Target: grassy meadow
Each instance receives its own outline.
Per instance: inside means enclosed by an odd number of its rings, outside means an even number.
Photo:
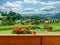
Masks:
[[[39,26],[41,29],[37,31],[35,30],[37,33],[38,34],[60,34],[60,23],[41,23],[38,25],[33,25],[29,24],[27,25],[23,25],[19,23],[20,24],[17,24],[9,26],[0,26],[0,34],[12,34],[12,30],[18,28],[18,27],[22,27],[24,30],[24,27],[28,26],[29,27],[35,26]],[[55,30],[55,32],[52,32],[44,30],[44,26],[47,25],[53,27],[53,30]],[[31,29],[31,31],[32,31],[32,30]]]

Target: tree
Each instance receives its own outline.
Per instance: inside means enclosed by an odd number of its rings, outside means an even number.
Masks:
[[[13,17],[12,15],[12,19],[14,22],[17,18],[17,16],[15,14]]]
[[[12,19],[11,17],[9,21],[7,21],[7,25],[14,25],[15,23]]]
[[[7,16],[7,20],[10,20],[11,16]]]
[[[31,18],[37,20],[41,18],[37,16],[32,16]]]
[[[11,18],[12,16],[12,20],[15,21],[15,19],[19,19],[22,18],[21,14],[20,14],[10,11],[8,15],[9,15],[8,18]]]
[[[17,14],[16,17],[17,15],[17,19],[24,18],[20,15],[22,14]]]
[[[12,16],[17,14],[14,12],[10,11],[8,15]]]
[[[1,25],[6,26],[8,24],[6,23],[7,17],[3,17],[5,18],[2,18],[2,22]]]
[[[9,14],[2,12],[2,14],[1,12],[2,16],[7,16]]]

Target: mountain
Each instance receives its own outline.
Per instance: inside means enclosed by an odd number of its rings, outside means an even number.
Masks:
[[[26,18],[26,16],[30,17],[33,16],[31,17],[36,16],[42,18],[49,18],[56,19],[60,19],[60,13],[56,13],[58,14],[23,14],[23,18],[25,16]]]
[[[27,13],[29,14],[18,14],[16,15],[21,15],[21,16],[26,18],[35,17],[33,16],[40,18],[51,18],[56,19],[60,19],[60,13],[54,14],[39,14],[29,13],[31,14]],[[0,12],[2,15],[3,16],[9,16],[5,13],[0,11]],[[10,16],[11,14],[12,16],[17,14],[14,12],[10,12]]]
[[[60,19],[60,13],[58,13],[56,14],[51,18]]]
[[[52,14],[20,14],[24,17],[34,17],[34,16],[42,18],[50,18],[54,15]]]

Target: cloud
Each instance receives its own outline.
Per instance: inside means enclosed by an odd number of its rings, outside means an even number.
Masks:
[[[42,6],[38,9],[33,10],[36,12],[34,13],[43,13],[41,14],[45,13],[43,14],[50,13],[56,13],[56,10],[58,14],[60,12],[58,8],[59,6],[60,8],[60,1],[53,1],[43,2],[35,0],[24,0],[25,3],[29,4],[33,3],[31,4],[40,4]],[[45,12],[45,10],[46,10],[46,11]],[[49,11],[49,12],[48,13],[48,11]]]
[[[52,1],[54,2],[50,1],[46,4],[49,5],[56,6],[60,6],[60,1]]]
[[[5,6],[0,6],[0,11],[4,12],[8,9],[4,7]]]
[[[35,10],[32,8],[26,8],[23,10]]]
[[[17,13],[37,13],[37,14],[58,13],[60,12],[60,1],[48,1],[48,2],[41,2],[41,1],[37,1],[37,0],[24,0],[24,1],[7,2],[5,3],[2,6],[0,6],[0,10],[2,10],[2,11],[9,11],[10,9],[12,9],[12,11],[17,12]],[[31,4],[31,7],[29,6],[27,6]],[[24,5],[24,4],[28,4],[28,5]],[[33,5],[33,4],[35,4]],[[51,9],[53,9],[51,10]],[[47,10],[45,11],[45,10]],[[23,5],[24,5],[24,6]],[[25,6],[25,7],[24,7]]]
[[[16,1],[14,2],[8,2],[4,3],[1,7],[0,5],[0,10],[5,11],[10,11],[8,10],[12,9],[12,11],[16,12],[20,12],[20,11],[22,8],[21,4],[23,3],[20,1]]]
[[[28,14],[31,13],[35,13],[35,12],[34,8],[26,8],[22,11],[23,15],[24,13]]]
[[[9,8],[20,8],[22,3],[23,2],[17,1],[15,2],[10,3],[12,2],[5,2],[7,3],[2,5]]]
[[[36,0],[24,0],[24,3],[31,4],[37,4],[39,2]]]
[[[43,11],[44,10],[48,10],[56,8],[53,6],[44,6],[46,7],[42,7],[41,10]]]
[[[0,6],[0,10],[1,10],[6,8],[4,6]]]
[[[60,5],[60,1],[52,1],[54,2],[50,1],[49,2],[45,3],[47,2],[43,3],[42,2],[40,3],[42,6],[42,8],[40,8],[41,11],[46,13],[60,13],[59,9]],[[48,10],[46,11],[44,10]],[[54,10],[51,10],[52,9]],[[48,11],[49,10],[49,12]]]

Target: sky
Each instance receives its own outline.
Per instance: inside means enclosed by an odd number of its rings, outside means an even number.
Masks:
[[[0,11],[7,12],[5,11],[9,12],[10,10],[17,13],[23,14],[27,14],[31,13],[36,14],[51,14],[60,13],[60,0],[0,0]]]

